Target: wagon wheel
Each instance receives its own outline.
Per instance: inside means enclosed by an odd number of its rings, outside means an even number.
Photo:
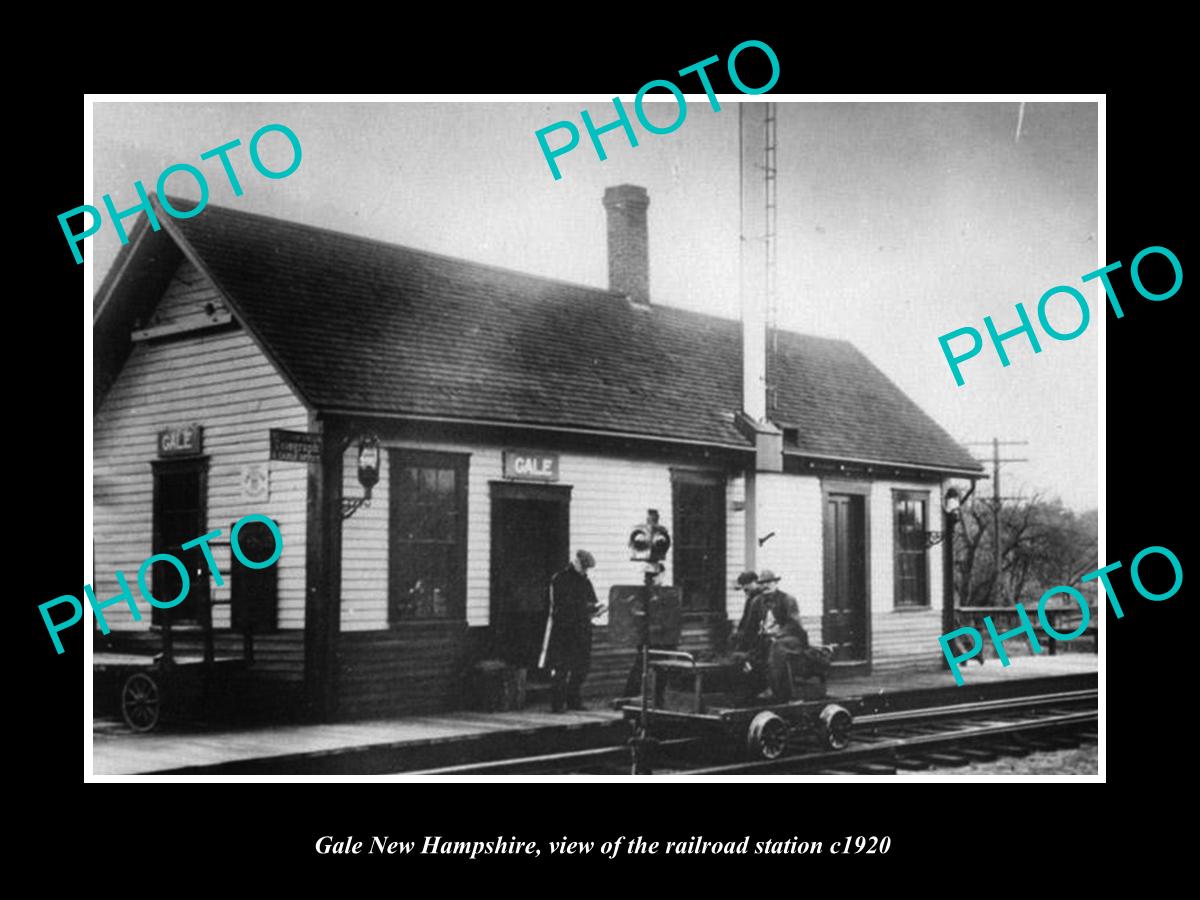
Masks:
[[[846,709],[836,704],[830,704],[822,709],[820,716],[825,744],[831,749],[838,750],[844,749],[849,743],[849,735],[852,723],[852,717]]]
[[[768,711],[757,713],[751,723],[747,735],[747,747],[751,756],[760,757],[764,759],[775,759],[781,756],[786,748],[788,729],[787,723],[779,716]]]
[[[132,730],[139,732],[149,732],[155,728],[159,720],[162,701],[162,693],[156,681],[150,676],[144,673],[139,672],[132,675],[125,681],[121,695],[121,706],[123,718]]]

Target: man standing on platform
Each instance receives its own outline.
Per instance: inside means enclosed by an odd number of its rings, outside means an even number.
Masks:
[[[551,579],[549,613],[539,666],[551,669],[552,687],[552,711],[561,713],[564,708],[582,709],[581,688],[589,670],[592,639],[592,619],[603,613],[604,607],[598,603],[594,589],[586,573],[595,566],[595,559],[587,550],[577,551],[569,565]]]

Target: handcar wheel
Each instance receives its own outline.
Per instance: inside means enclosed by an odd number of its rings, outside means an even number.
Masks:
[[[161,692],[155,680],[147,674],[138,672],[132,675],[126,680],[122,689],[121,704],[123,718],[132,730],[139,732],[149,732],[155,728],[159,720],[161,705]]]
[[[844,749],[849,743],[849,735],[852,723],[852,717],[846,709],[836,704],[830,704],[823,708],[820,714],[825,742],[830,749],[839,750]]]
[[[764,711],[755,716],[750,725],[747,737],[748,752],[753,756],[765,759],[775,759],[781,756],[786,748],[788,729],[786,722],[779,716],[768,711]]]

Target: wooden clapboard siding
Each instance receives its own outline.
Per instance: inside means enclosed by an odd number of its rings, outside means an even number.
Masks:
[[[776,473],[758,473],[756,477],[757,520],[756,529],[758,537],[776,533],[757,549],[756,570],[770,569],[781,577],[780,589],[796,597],[800,610],[801,620],[812,641],[821,642],[823,607],[823,516],[821,482],[818,477]],[[745,602],[739,599],[737,606],[739,613]]]
[[[253,643],[254,662],[249,668],[277,681],[302,682],[303,636],[301,631],[280,631],[256,636]],[[143,631],[115,630],[107,636],[94,634],[94,648],[98,651],[129,653],[150,657],[161,651],[161,637],[158,632]],[[240,631],[214,630],[214,649],[217,656],[243,656],[243,636]],[[173,652],[177,655],[197,656],[202,654],[203,646],[202,638],[197,632],[176,630],[173,634]]]
[[[152,552],[152,461],[157,457],[156,436],[161,428],[195,421],[203,426],[203,451],[208,457],[208,530],[220,529],[220,541],[227,542],[232,522],[249,513],[267,513],[279,522],[285,546],[279,562],[279,629],[303,629],[304,619],[306,511],[306,467],[295,463],[269,462],[270,494],[266,501],[241,500],[241,466],[251,463],[268,463],[270,427],[307,430],[308,417],[304,406],[245,332],[236,327],[217,331],[185,332],[163,340],[137,343],[94,418],[94,569],[91,582],[100,600],[118,594],[115,571],[123,571],[133,585],[140,565]],[[223,305],[214,288],[189,262],[182,263],[158,307],[165,321],[185,321],[208,302]],[[112,630],[145,630],[150,624],[149,606],[138,597],[144,617],[135,622],[124,603],[104,610]],[[215,626],[229,625],[229,581],[222,587],[212,586]],[[214,543],[214,555],[221,572],[229,573],[231,556],[228,543]]]
[[[452,709],[463,705],[465,696],[467,630],[464,622],[414,624],[383,631],[342,633],[338,640],[337,684],[339,718],[354,718],[393,714],[407,714]]]
[[[659,510],[661,522],[669,528],[673,526],[672,486],[668,461],[636,461],[612,457],[563,454],[561,461],[562,483],[573,484],[571,508],[571,550],[586,549],[596,558],[596,566],[588,573],[599,599],[606,604],[612,585],[642,583],[642,565],[630,561],[627,540],[633,525],[645,521],[647,508]],[[671,584],[673,572],[668,560],[663,583]],[[607,626],[606,614],[595,621],[599,627]]]
[[[606,700],[622,695],[629,673],[637,658],[636,650],[614,644],[607,628],[597,628],[593,635],[593,648],[590,673],[584,687],[584,695],[593,700]],[[730,626],[723,620],[688,620],[684,623],[679,649],[693,653],[712,651],[723,647]]]
[[[490,499],[488,482],[501,478],[500,450],[468,445],[386,441],[383,445],[379,483],[374,487],[371,506],[362,508],[343,524],[342,606],[341,625],[342,631],[369,631],[387,628],[390,462],[389,449],[404,449],[469,454],[468,468],[466,617],[471,625],[487,625],[490,587]],[[357,479],[357,446],[347,448],[344,460],[344,491],[346,496],[361,496],[362,488]]]
[[[302,707],[303,665],[303,631],[292,630],[258,636],[254,642],[254,658],[252,663],[240,668],[219,667],[213,670],[210,685],[212,692],[211,714],[224,718],[283,719],[297,720]],[[130,653],[149,658],[161,650],[161,638],[156,632],[119,630],[107,636],[94,635],[94,649],[122,653]],[[119,683],[110,678],[96,681],[95,715],[120,715],[115,693]],[[214,650],[218,657],[243,658],[243,636],[239,633],[218,630],[214,635]],[[174,637],[174,652],[179,656],[202,656],[203,647],[199,634],[177,632]],[[189,715],[200,713],[199,707],[185,703],[172,709],[173,714]],[[199,685],[203,680],[202,669],[193,669]]]
[[[938,668],[944,659],[937,639],[941,632],[941,610],[921,610],[919,611],[887,612],[872,616],[872,670],[876,672],[901,669]]]
[[[164,295],[146,324],[155,326],[164,325],[194,324],[199,327],[206,323],[209,317],[205,312],[205,305],[211,303],[213,308],[219,310],[227,310],[223,300],[213,289],[206,276],[189,262],[185,262],[176,272]]]
[[[872,633],[871,663],[874,671],[904,668],[935,668],[941,664],[942,654],[937,639],[941,632],[942,590],[940,545],[930,548],[926,556],[930,606],[923,609],[897,609],[895,605],[894,563],[895,533],[894,490],[929,491],[927,530],[941,530],[941,489],[938,483],[878,481],[872,484],[870,518],[871,629]]]
[[[343,718],[416,713],[465,707],[470,701],[468,690],[471,666],[480,660],[475,648],[483,642],[479,635],[472,639],[463,623],[421,623],[375,632],[344,632],[339,636],[338,659],[338,715]],[[636,655],[633,649],[612,644],[607,627],[597,627],[594,632],[591,672],[585,684],[585,695],[594,700],[606,700],[620,695]],[[686,621],[680,648],[694,652],[717,649],[729,629],[726,621]]]
[[[469,454],[468,499],[467,622],[405,623],[389,629],[387,620],[389,455],[384,452],[380,479],[373,492],[371,506],[362,508],[344,523],[341,632],[339,640],[339,714],[344,717],[425,711],[465,705],[470,667],[482,657],[489,621],[490,590],[491,482],[502,480],[502,445],[385,441],[385,450],[396,448]],[[670,460],[633,460],[617,457],[560,452],[560,485],[571,485],[570,547],[589,549],[598,565],[589,573],[601,601],[606,601],[612,585],[641,583],[641,565],[629,561],[626,540],[630,527],[645,518],[646,508],[657,508],[664,523],[672,523]],[[592,671],[585,691],[593,698],[615,697],[624,685],[635,652],[609,644],[605,617],[600,618],[596,629]],[[731,584],[742,564],[745,514],[728,515]],[[713,634],[727,628],[727,624],[688,623],[684,647],[712,650]],[[357,447],[349,447],[344,460],[344,488],[348,497],[362,494],[356,477]],[[730,499],[744,498],[744,484],[740,479],[727,490]]]
[[[589,573],[599,597],[604,599],[613,584],[641,583],[641,568],[628,559],[627,534],[634,523],[644,520],[647,508],[659,509],[663,523],[671,523],[671,485],[668,461],[641,461],[595,455],[561,453],[559,485],[571,485],[570,548],[587,548],[596,558],[597,566]],[[366,631],[387,628],[388,552],[388,455],[385,451],[379,482],[373,490],[371,507],[361,509],[343,525],[342,631]],[[444,444],[409,442],[385,442],[385,447],[470,454],[468,484],[467,622],[473,627],[489,624],[491,509],[490,482],[501,480],[503,446]],[[357,479],[357,447],[349,447],[344,460],[344,487],[347,497],[362,494]]]

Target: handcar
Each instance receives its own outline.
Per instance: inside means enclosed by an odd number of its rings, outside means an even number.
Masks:
[[[644,727],[659,737],[705,733],[720,735],[743,746],[751,758],[774,759],[784,755],[790,743],[813,738],[831,750],[846,748],[853,720],[843,701],[835,702],[827,699],[824,678],[792,679],[797,699],[784,703],[746,699],[741,659],[702,660],[685,651],[649,650],[646,697],[620,698],[615,704],[626,720]]]
[[[165,618],[160,631],[160,648],[157,653],[147,646],[146,652],[97,649],[93,654],[94,685],[100,708],[115,702],[125,723],[135,732],[152,732],[164,718],[177,718],[209,709],[236,677],[237,673],[253,662],[253,633],[249,627],[242,628],[241,648],[223,643],[222,653],[218,655],[214,641],[210,603],[202,603],[199,628],[172,627],[170,617]]]

